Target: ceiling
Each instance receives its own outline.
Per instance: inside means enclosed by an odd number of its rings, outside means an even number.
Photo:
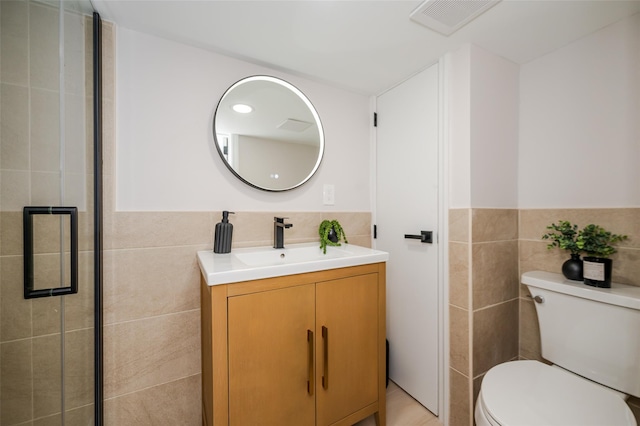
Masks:
[[[450,36],[441,35],[409,19],[410,14],[422,1],[368,1],[364,0],[324,1],[292,0],[285,1],[151,0],[90,0],[103,18],[127,28],[181,42],[309,78],[358,93],[369,95],[379,94],[437,61],[444,53],[454,50],[467,43],[472,43],[519,64],[528,62],[621,19],[640,12],[640,0],[504,0]]]

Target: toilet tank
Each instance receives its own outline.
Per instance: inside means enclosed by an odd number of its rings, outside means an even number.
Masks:
[[[559,274],[537,271],[522,274],[522,283],[526,285],[534,299],[540,328],[542,357],[557,365],[596,382],[628,394],[640,397],[640,287],[613,283],[611,288],[597,288],[588,286],[578,281],[567,280]]]

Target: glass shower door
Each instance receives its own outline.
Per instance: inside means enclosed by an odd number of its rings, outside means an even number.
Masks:
[[[88,1],[1,1],[0,6],[0,368],[0,426],[24,424],[95,425],[94,340],[95,309],[94,304],[95,276],[93,90],[93,27],[92,10]]]

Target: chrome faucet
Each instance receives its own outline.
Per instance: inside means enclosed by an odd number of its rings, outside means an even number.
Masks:
[[[283,223],[286,218],[274,217],[274,243],[273,247],[277,249],[284,248],[284,229],[292,228],[293,224],[288,223]]]

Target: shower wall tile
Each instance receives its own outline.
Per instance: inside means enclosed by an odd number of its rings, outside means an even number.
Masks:
[[[47,297],[45,298],[32,299],[32,318],[31,318],[33,334],[34,337],[47,335],[61,332],[61,308],[62,298],[58,297]]]
[[[34,418],[42,417],[54,414],[59,412],[62,393],[61,347],[61,336],[58,334],[54,334],[35,338],[32,340],[33,348],[32,361],[34,366],[33,371],[33,412]]]
[[[94,328],[81,329],[83,330],[70,331],[65,333],[65,357],[64,362],[65,368],[64,375],[65,409],[68,410],[93,404],[94,400]]]
[[[190,425],[197,425],[201,423],[201,375],[197,374],[132,393],[104,400],[105,414],[105,425],[156,425],[160,424],[175,425],[179,424]]]
[[[473,309],[480,309],[490,305],[506,301],[518,297],[519,287],[518,262],[518,244],[516,240],[485,243],[474,243],[472,247],[472,278],[473,284],[472,289]]]
[[[94,132],[93,119],[93,104],[94,100],[90,91],[88,92],[87,97],[84,98],[84,115],[86,118],[86,124],[84,128],[85,148],[84,150],[85,156],[83,163],[86,168],[84,171],[88,176],[92,176],[90,182],[92,182],[94,163],[93,130]],[[92,200],[92,196],[93,192],[89,193],[89,187],[88,189],[87,196],[88,200]],[[103,118],[104,116],[104,110],[103,112]]]
[[[200,373],[200,310],[194,310],[169,315],[104,326],[105,363],[104,368],[104,394],[106,399],[140,390]]]
[[[77,207],[79,212],[87,211],[88,205],[87,206],[88,197],[93,195],[93,190],[88,189],[92,187],[93,181],[91,180],[94,176],[89,176],[83,173],[64,173],[64,195],[62,204],[66,206],[72,206]],[[59,199],[57,204],[60,204]]]
[[[199,247],[194,246],[141,249],[113,250],[104,252],[104,303],[103,312],[105,324],[110,324],[166,314],[200,309],[200,290],[198,285],[200,272],[195,253],[199,249],[203,250],[210,249],[210,244]],[[151,267],[140,267],[147,264]]]
[[[22,211],[23,206],[30,205],[30,173],[24,171],[0,170],[0,205],[4,212],[11,211],[18,212]]]
[[[28,6],[26,2],[10,1],[0,1],[0,55],[2,59],[0,66],[0,78],[3,83],[9,83],[23,86],[27,86],[28,82],[28,56],[29,52],[28,39]]]
[[[102,27],[102,50],[103,72],[103,101],[113,101],[115,98],[115,46],[116,41],[115,32],[115,26],[113,23],[104,21]]]
[[[10,85],[2,83],[0,87],[0,134],[1,138],[0,163],[0,168],[4,169],[21,170],[29,170],[29,99],[28,88],[21,86]]]
[[[32,418],[33,395],[32,388],[32,370],[31,366],[32,346],[31,338],[17,341],[0,343],[0,372],[2,379],[0,386],[0,421],[3,425],[11,425],[28,421]]]
[[[94,252],[91,251],[79,252],[78,271],[78,293],[70,297],[64,297],[65,311],[65,330],[69,331],[94,327],[94,288],[93,284],[94,278],[94,269],[93,262]]]
[[[103,179],[108,177],[115,176],[115,144],[114,140],[115,118],[115,101],[103,99],[103,108],[102,112],[103,120],[103,148],[102,152],[103,164]],[[105,203],[108,201],[105,196]],[[111,209],[110,211],[115,211],[115,209]],[[109,194],[113,194],[112,190]]]
[[[68,94],[74,94],[84,97],[86,69],[93,71],[92,64],[85,68],[85,30],[84,23],[85,17],[76,13],[64,13],[64,58],[65,62],[64,66],[65,92]],[[92,74],[88,77],[92,79]]]
[[[67,173],[80,174],[85,174],[93,171],[92,156],[88,165],[86,152],[89,144],[92,146],[92,134],[87,137],[86,126],[86,121],[92,121],[92,116],[85,111],[87,100],[83,95],[65,94],[65,108],[64,112],[65,122],[65,147],[64,152],[65,170]],[[84,120],[78,119],[81,117],[86,119]]]
[[[32,88],[37,88],[55,91],[59,89],[59,62],[58,53],[59,31],[58,26],[59,22],[58,9],[48,6],[31,2],[29,4],[29,39],[30,47],[29,51],[30,75],[30,81]]]
[[[23,255],[23,229],[22,225],[23,219],[22,208],[18,211],[5,211],[2,203],[3,211],[0,211],[0,234],[2,237],[1,255]]]
[[[30,189],[31,193],[31,199],[29,205],[40,205],[47,206],[60,205],[61,201],[62,191],[60,187],[61,180],[59,172],[34,172],[31,173],[31,185]]]
[[[23,262],[21,256],[1,256],[0,261],[1,266],[0,273],[1,296],[0,303],[0,342],[5,342],[13,340],[28,338],[32,336],[31,313],[31,300],[25,300],[23,297]]]
[[[511,360],[518,356],[518,323],[519,307],[518,298],[513,300],[473,312],[473,377],[483,374],[495,365]]]
[[[84,92],[88,98],[93,96],[93,16],[84,16],[84,21],[83,25],[84,35],[84,84],[85,82]],[[105,23],[103,20],[103,33]]]
[[[33,256],[34,271],[33,278],[34,289],[43,289],[61,287],[68,287],[71,285],[70,274],[70,257],[67,253],[64,257],[57,253],[53,254],[37,254]],[[61,277],[64,269],[64,276]]]
[[[60,167],[60,101],[58,93],[54,91],[31,88],[30,111],[30,125],[31,170],[39,172],[52,172],[59,173]]]
[[[27,423],[27,425],[32,426],[30,425],[37,426],[64,426],[62,423],[62,417],[61,412],[53,415],[36,419],[31,422]],[[23,426],[22,424],[18,426]]]
[[[66,411],[65,416],[66,420],[69,425],[90,425],[94,424],[94,404],[90,404],[79,408],[71,409]],[[34,426],[38,426],[35,423],[34,421]]]

